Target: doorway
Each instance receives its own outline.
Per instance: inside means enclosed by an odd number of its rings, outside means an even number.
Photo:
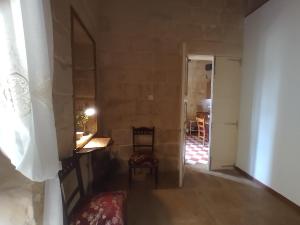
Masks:
[[[190,166],[208,170],[209,168],[210,142],[211,107],[212,105],[212,92],[213,66],[214,60],[213,56],[195,55],[187,55],[187,84],[186,107],[186,115],[187,123],[185,137],[185,147],[184,164]]]
[[[186,146],[188,143],[187,136],[197,136],[189,131],[197,133],[198,140],[202,141],[201,134],[198,134],[198,124],[194,126],[195,132],[190,127],[190,122],[188,117],[189,93],[189,79],[191,66],[189,64],[194,61],[210,61],[212,65],[207,67],[211,67],[210,88],[210,96],[206,95],[205,101],[209,104],[205,107],[201,106],[197,106],[196,116],[194,122],[196,124],[199,117],[207,117],[206,122],[206,139],[203,146],[197,144],[202,150],[205,158],[199,159],[195,158],[196,163],[192,162],[194,165],[198,165],[207,170],[221,170],[231,168],[235,165],[237,149],[238,119],[239,115],[240,78],[241,60],[239,57],[223,56],[213,56],[193,55],[187,54],[186,48],[186,44],[183,44],[182,53],[182,78],[181,101],[180,133],[179,166],[179,186],[183,187],[185,168],[190,162],[187,150],[191,150]]]

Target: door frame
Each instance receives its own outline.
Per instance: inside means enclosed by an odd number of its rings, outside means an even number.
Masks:
[[[215,64],[216,56],[212,55],[202,54],[199,53],[195,54],[187,54],[188,59],[196,61],[211,61],[212,63],[212,64],[211,85],[211,105],[210,114],[209,133],[209,141],[208,145],[209,147],[208,158],[209,156],[208,165],[208,171],[211,171],[211,146],[212,134],[211,129],[212,131],[213,118],[213,114],[214,106],[213,108],[214,100],[214,87],[215,69]],[[187,91],[188,93],[188,90]]]
[[[208,163],[208,171],[212,170],[211,169],[211,134],[212,136],[211,130],[213,122],[213,105],[214,99],[213,92],[215,72],[215,56],[213,55],[194,54],[193,54],[189,54],[187,55],[188,59],[189,59],[193,61],[211,61],[212,65],[211,84],[210,83],[211,89],[211,107],[210,112],[209,133],[209,141],[208,145],[209,147],[208,158],[209,156]]]
[[[181,51],[182,55],[182,67],[181,84],[181,88],[180,103],[181,107],[180,114],[180,127],[179,160],[179,187],[183,187],[184,178],[185,162],[184,156],[185,152],[185,135],[184,138],[181,136],[186,134],[182,132],[186,129],[186,118],[184,118],[186,115],[185,111],[186,109],[186,101],[185,97],[188,90],[188,59],[201,60],[207,60],[212,61],[212,66],[211,89],[211,98],[212,100],[210,114],[210,119],[209,130],[211,131],[212,123],[213,99],[213,89],[215,73],[215,56],[213,55],[202,54],[198,53],[192,54],[187,51],[186,43],[183,43]],[[210,150],[209,151],[208,170],[211,171],[211,155]],[[211,148],[211,132],[209,134],[209,149]]]
[[[180,118],[179,143],[179,154],[178,158],[179,158],[178,162],[179,174],[179,187],[183,187],[184,174],[185,170],[185,165],[184,167],[185,161],[185,139],[184,134],[185,136],[186,122],[186,117],[185,119],[186,111],[186,104],[185,100],[187,84],[187,51],[186,45],[185,41],[182,45],[181,52],[180,51],[182,58],[182,67],[181,84],[180,105]]]

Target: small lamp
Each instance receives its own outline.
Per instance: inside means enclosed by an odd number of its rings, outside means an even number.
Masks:
[[[90,117],[96,114],[96,109],[92,107],[88,108],[83,111],[80,111],[79,114],[76,115],[76,122],[77,126],[82,128],[83,130],[83,135],[87,135],[86,128],[86,124],[88,121],[89,117]]]
[[[84,113],[85,115],[89,117],[90,116],[92,116],[96,114],[96,109],[92,107],[88,108],[84,111]]]

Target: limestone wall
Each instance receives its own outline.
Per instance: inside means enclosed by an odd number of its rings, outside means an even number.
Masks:
[[[182,59],[180,54],[182,43],[186,41],[189,53],[240,56],[242,47],[243,1],[237,0],[167,0],[161,1],[157,0],[149,1],[131,0],[125,1],[111,0],[109,1],[101,1],[98,7],[98,55],[99,79],[98,84],[99,96],[98,100],[101,107],[101,129],[104,133],[113,135],[114,143],[113,149],[122,161],[123,169],[127,168],[127,160],[131,152],[131,126],[156,126],[156,152],[160,160],[160,171],[177,170],[179,145],[179,129]]]

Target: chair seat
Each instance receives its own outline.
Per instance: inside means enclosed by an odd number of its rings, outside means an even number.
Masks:
[[[154,154],[149,154],[135,153],[133,154],[132,154],[129,160],[129,165],[132,166],[138,166],[149,167],[153,167],[158,165],[158,160],[155,156]]]
[[[125,208],[126,192],[112,192],[102,193],[93,197],[89,201],[82,205],[80,205],[80,209],[76,211],[71,218],[71,222],[70,225],[105,225],[109,224],[114,225],[125,225],[124,217],[125,213]]]

